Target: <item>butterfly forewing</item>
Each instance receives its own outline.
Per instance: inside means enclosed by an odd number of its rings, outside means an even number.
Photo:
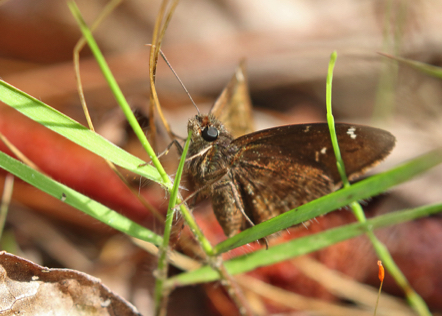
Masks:
[[[270,129],[246,135],[235,140],[229,146],[233,156],[229,173],[236,190],[241,196],[241,202],[248,217],[257,224],[331,192],[336,188],[340,181],[330,137],[329,129],[327,124],[312,124],[284,126]],[[341,153],[349,177],[356,176],[365,171],[387,156],[394,144],[394,137],[388,132],[375,128],[356,125],[342,124],[336,124],[336,130]],[[243,229],[250,225],[244,220],[242,225]]]
[[[317,123],[315,124],[289,125],[260,131],[235,139],[230,146],[236,150],[235,160],[245,162],[249,164],[257,164],[257,160],[267,157],[272,160],[292,162],[313,168],[321,169],[334,183],[340,182],[340,176],[337,169],[335,156],[331,142],[329,128],[326,123]],[[367,126],[339,123],[335,125],[341,155],[343,159],[347,174],[350,178],[362,174],[385,158],[394,146],[395,138],[387,131]],[[280,169],[284,169],[288,164],[281,164]],[[280,174],[287,171],[279,170]]]

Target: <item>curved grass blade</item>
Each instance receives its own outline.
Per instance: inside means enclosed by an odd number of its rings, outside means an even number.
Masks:
[[[129,123],[144,149],[149,156],[152,162],[161,178],[161,183],[168,188],[169,193],[172,188],[172,183],[150,144],[145,135],[121,90],[94,38],[83,18],[79,9],[74,1],[68,1],[67,4],[78,24],[103,74],[117,102],[120,106]]]
[[[399,268],[387,248],[375,235],[370,228],[366,233],[374,248],[379,259],[383,261],[388,271],[395,281],[402,289],[411,305],[420,315],[430,315],[429,309],[424,301],[412,287],[405,276]],[[331,138],[337,162],[337,166],[341,177],[344,188],[351,187],[346,175],[344,163],[341,156],[335,129],[331,103],[333,70],[337,56],[336,50],[331,55],[329,66],[329,69],[327,79],[327,95],[326,99],[327,107],[327,121],[329,126]],[[358,202],[354,201],[350,205],[357,220],[362,223],[366,222],[365,214],[361,206]]]

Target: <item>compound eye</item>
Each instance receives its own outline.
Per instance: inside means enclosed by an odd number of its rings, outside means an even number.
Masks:
[[[218,138],[219,134],[218,130],[215,127],[211,126],[209,127],[205,127],[202,132],[202,135],[203,139],[209,142],[215,141]]]

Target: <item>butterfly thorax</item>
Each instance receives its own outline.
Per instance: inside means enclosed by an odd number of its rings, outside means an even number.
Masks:
[[[227,131],[223,124],[212,115],[197,115],[193,118],[189,120],[188,127],[189,132],[192,131],[192,135],[191,142],[188,153],[188,162],[187,169],[190,177],[198,188],[215,182],[223,177],[227,172],[231,164],[231,155],[229,153],[229,147],[233,139],[232,135]]]

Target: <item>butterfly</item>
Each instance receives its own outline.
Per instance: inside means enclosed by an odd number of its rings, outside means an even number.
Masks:
[[[187,161],[187,172],[199,195],[211,198],[214,213],[226,236],[231,237],[239,232],[329,193],[340,187],[341,178],[337,169],[328,126],[326,123],[318,123],[281,126],[254,132],[251,122],[251,103],[248,95],[244,65],[241,64],[231,81],[212,108],[208,115],[199,114],[189,120],[188,129],[192,134]],[[352,124],[338,123],[335,126],[340,149],[347,175],[351,179],[356,178],[381,161],[390,153],[395,144],[395,137],[387,131],[372,127]]]

